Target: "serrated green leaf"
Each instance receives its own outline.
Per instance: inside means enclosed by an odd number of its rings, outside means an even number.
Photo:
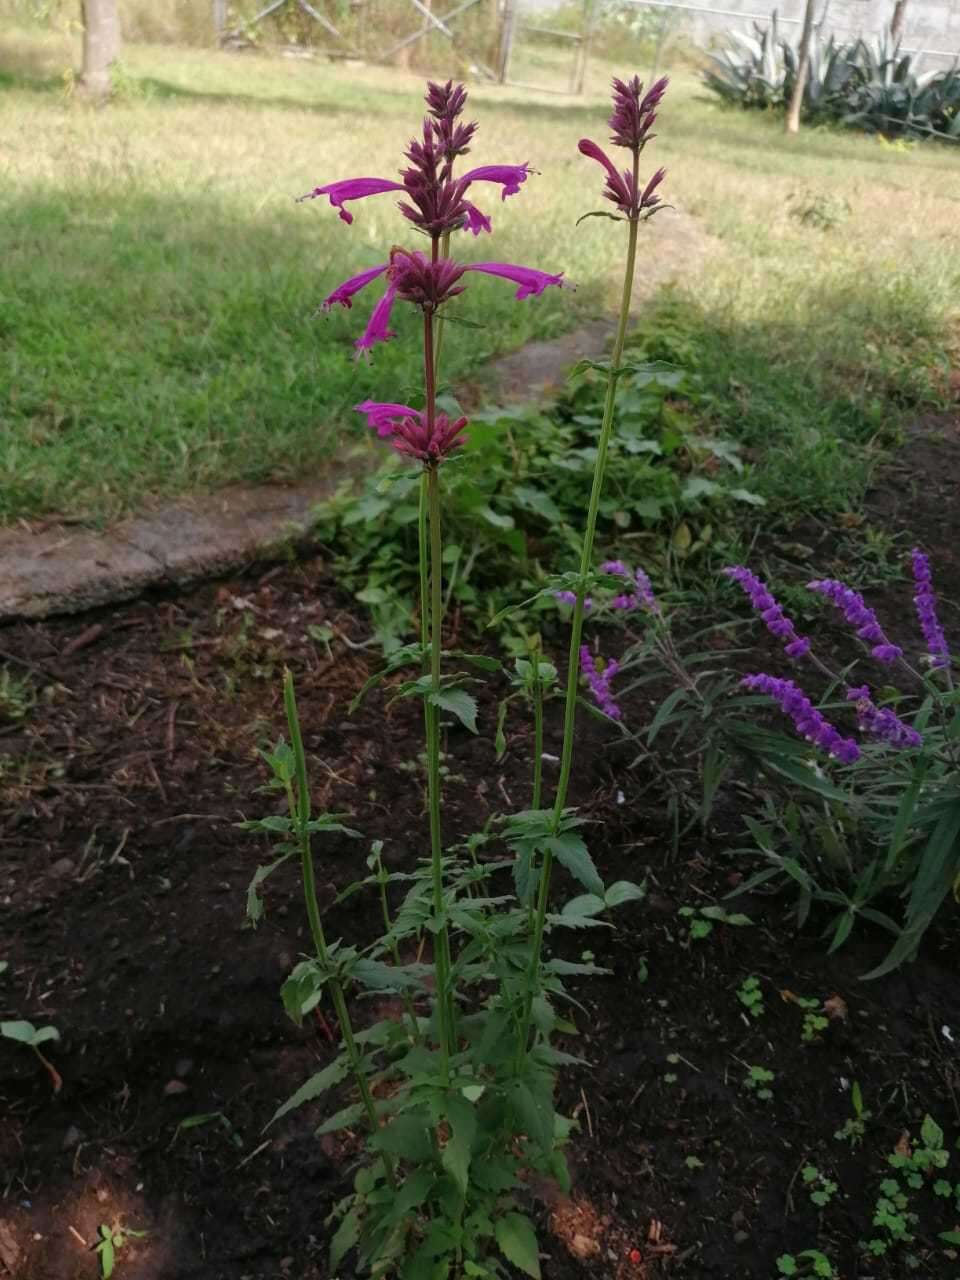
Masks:
[[[532,1223],[524,1216],[517,1213],[508,1213],[497,1221],[495,1229],[497,1244],[507,1261],[534,1280],[541,1280],[537,1239]]]
[[[549,1076],[543,1075],[546,1084],[542,1084],[538,1074],[510,1081],[505,1090],[506,1095],[520,1127],[536,1144],[545,1155],[552,1149],[554,1133],[554,1112],[550,1093]]]
[[[272,863],[258,867],[248,886],[246,900],[246,916],[255,925],[264,915],[264,904],[259,892],[260,886],[271,874],[292,856],[292,850],[283,854]]]
[[[591,893],[602,897],[604,890],[603,884],[584,842],[580,836],[572,832],[565,832],[557,836],[548,838],[543,842],[544,848],[549,849],[558,862]]]
[[[315,1131],[315,1136],[318,1137],[352,1127],[365,1116],[365,1109],[363,1103],[358,1102],[345,1107],[324,1121]]]
[[[435,705],[454,714],[469,731],[476,734],[477,730],[476,718],[477,712],[477,705],[476,700],[462,689],[452,688],[432,692],[427,695],[430,702]]]
[[[646,883],[638,885],[627,881],[618,881],[607,888],[605,894],[605,903],[608,908],[614,908],[625,904],[630,901],[642,900],[646,894]]]
[[[474,1106],[462,1096],[452,1095],[447,1099],[445,1108],[450,1134],[442,1153],[442,1165],[455,1181],[461,1193],[466,1195],[473,1142],[476,1134],[477,1122]]]
[[[356,1245],[359,1239],[361,1226],[359,1209],[355,1206],[345,1214],[331,1240],[329,1255],[331,1273],[335,1272],[343,1259],[350,1249]]]
[[[944,1141],[944,1131],[930,1115],[925,1114],[921,1127],[921,1140],[925,1148],[935,1151],[943,1150]]]
[[[274,1114],[266,1127],[271,1125],[284,1115],[307,1102],[315,1100],[344,1079],[349,1071],[349,1061],[345,1054],[337,1058],[325,1068],[311,1076]]]

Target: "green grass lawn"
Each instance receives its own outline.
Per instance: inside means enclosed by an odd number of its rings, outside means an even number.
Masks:
[[[388,196],[353,206],[357,221],[348,229],[323,202],[295,205],[292,197],[332,177],[393,173],[421,110],[422,78],[397,71],[158,47],[127,48],[121,98],[100,111],[63,96],[61,75],[72,55],[60,38],[13,35],[0,56],[0,426],[0,520],[55,511],[100,521],[156,495],[247,480],[309,476],[331,454],[358,398],[402,399],[417,382],[415,316],[399,316],[398,340],[377,350],[371,366],[353,363],[351,341],[364,325],[372,298],[329,317],[314,316],[318,302],[345,275],[382,260],[389,245],[410,235]],[[788,144],[776,119],[726,111],[704,97],[693,74],[684,72],[661,116],[655,161],[669,166],[668,198],[700,219],[710,242],[703,266],[685,282],[718,336],[716,358],[723,377],[744,382],[744,395],[768,396],[771,423],[787,414],[815,426],[819,407],[778,392],[778,371],[805,372],[813,389],[858,396],[882,415],[929,379],[931,353],[947,346],[960,286],[960,149],[891,147],[854,135],[810,131]],[[575,227],[577,215],[599,205],[599,171],[575,151],[584,132],[603,139],[605,67],[597,65],[582,100],[475,85],[472,102],[483,129],[471,161],[529,160],[540,172],[517,198],[484,202],[496,225],[491,241],[464,243],[464,257],[506,259],[564,271],[579,288],[515,304],[510,290],[490,281],[471,285],[462,313],[484,327],[452,330],[443,360],[450,379],[530,337],[558,332],[613,300],[619,263],[611,224],[596,219]],[[644,252],[654,254],[666,211],[645,232]]]

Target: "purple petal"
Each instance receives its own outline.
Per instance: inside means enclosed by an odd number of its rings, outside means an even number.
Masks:
[[[389,328],[390,314],[396,298],[397,291],[395,285],[389,285],[383,296],[377,304],[372,313],[366,329],[363,334],[354,344],[359,358],[375,344],[387,341],[395,335]]]
[[[515,296],[517,300],[522,300],[532,295],[538,296],[549,286],[553,285],[563,287],[562,273],[554,275],[531,268],[512,264],[492,262],[472,264],[466,267],[466,271],[475,271],[507,279],[517,284],[518,288]]]
[[[519,193],[520,185],[525,182],[531,171],[528,164],[522,165],[493,165],[481,166],[471,170],[462,175],[463,180],[467,182],[487,181],[503,185],[502,197],[504,201],[508,196]]]
[[[476,236],[483,232],[491,233],[492,229],[491,219],[469,201],[463,201],[467,214],[465,228],[470,231]]]
[[[404,185],[385,179],[369,177],[342,180],[321,186],[299,198],[299,201],[317,198],[326,195],[332,206],[338,209],[340,218],[348,224],[352,224],[353,216],[344,206],[347,201],[352,201],[391,191],[405,191]]]
[[[321,304],[321,310],[328,311],[336,303],[348,308],[352,307],[352,297],[388,269],[389,264],[385,263],[365,271],[341,283]]]
[[[396,425],[408,417],[417,417],[417,411],[407,405],[390,402],[376,402],[367,400],[354,406],[355,410],[367,416],[367,426],[375,430],[382,439],[392,435]]]
[[[621,180],[620,172],[599,145],[588,139],[584,138],[579,141],[578,148],[581,153],[603,165],[611,178],[615,183]]]

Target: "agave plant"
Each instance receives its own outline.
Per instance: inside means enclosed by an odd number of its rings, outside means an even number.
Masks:
[[[733,32],[729,34],[729,45],[710,58],[711,65],[704,72],[705,84],[727,101],[741,106],[767,108],[780,105],[785,101],[787,75],[783,41],[779,35],[777,14],[774,10],[768,28],[754,22],[754,36]]]
[[[920,137],[938,137],[960,141],[960,60],[947,70],[917,73],[912,58],[884,35],[872,43],[861,39],[844,45],[814,29],[811,39],[809,69],[802,102],[804,115],[833,120],[872,132]],[[755,36],[730,33],[728,46],[713,56],[704,74],[705,84],[727,101],[746,107],[777,107],[788,100],[796,80],[799,58],[794,46],[779,34],[776,10],[766,28],[754,23]]]

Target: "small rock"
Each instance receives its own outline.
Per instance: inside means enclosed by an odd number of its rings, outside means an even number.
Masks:
[[[750,1238],[749,1232],[742,1230],[735,1232],[733,1239],[735,1243],[739,1245],[747,1243]]]
[[[599,1242],[595,1239],[582,1233],[576,1233],[569,1244],[572,1251],[578,1258],[585,1259],[594,1256],[600,1252],[600,1247]]]
[[[175,1066],[175,1076],[182,1078],[190,1074],[193,1068],[193,1060],[185,1057],[178,1060]]]
[[[173,1096],[185,1093],[188,1089],[188,1085],[181,1080],[177,1079],[171,1079],[164,1087],[164,1095],[169,1096]]]
[[[69,1150],[76,1146],[80,1143],[84,1136],[81,1130],[75,1125],[71,1125],[66,1132],[63,1139],[62,1146],[63,1150]]]
[[[49,869],[50,876],[60,879],[65,879],[72,875],[75,869],[75,863],[70,857],[62,857],[53,863]]]

